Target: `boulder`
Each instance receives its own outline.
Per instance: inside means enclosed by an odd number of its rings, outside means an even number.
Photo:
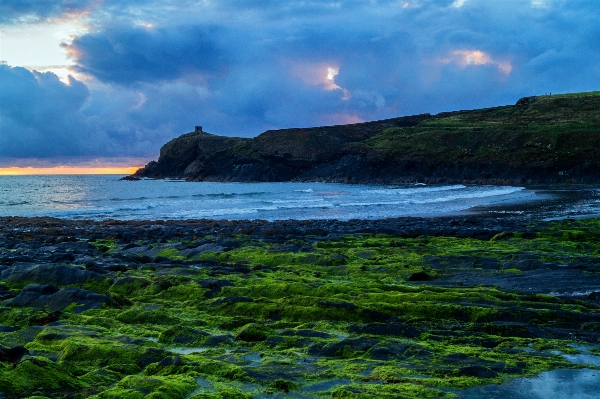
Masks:
[[[53,284],[61,286],[68,285],[81,285],[91,280],[101,280],[106,277],[95,272],[74,267],[58,264],[42,264],[16,263],[0,273],[0,281],[4,281],[12,283],[24,283]]]
[[[53,312],[59,311],[64,309],[73,303],[78,304],[72,312],[79,313],[90,309],[97,308],[110,301],[110,297],[99,294],[95,292],[72,287],[59,290],[56,286],[33,284],[27,286],[14,298],[6,301],[5,304],[11,306],[27,306],[40,309],[47,309]]]

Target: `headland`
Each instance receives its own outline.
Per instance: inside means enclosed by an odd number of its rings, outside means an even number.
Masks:
[[[198,130],[172,140],[162,147],[158,161],[152,161],[129,178],[179,178],[192,181],[253,182],[300,181],[326,181],[330,182],[396,184],[413,182],[512,185],[575,183],[597,183],[600,179],[600,92],[524,97],[514,105],[475,110],[416,115],[348,125],[276,130],[265,132],[252,139],[217,136]]]

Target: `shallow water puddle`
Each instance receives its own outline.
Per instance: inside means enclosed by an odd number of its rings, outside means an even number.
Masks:
[[[215,388],[213,383],[209,381],[202,377],[197,377],[195,381],[197,382],[198,388],[188,395],[186,398],[190,398],[194,396],[195,395],[202,393],[212,393],[217,391]]]
[[[169,351],[173,353],[184,355],[186,355],[194,353],[201,353],[213,348],[200,347],[192,348],[185,348],[181,347],[183,348],[172,348],[166,349]]]
[[[600,370],[586,368],[574,370],[556,370],[540,373],[537,377],[527,378],[518,378],[497,386],[487,386],[470,389],[458,394],[458,399],[504,399],[508,398],[519,399],[600,399]],[[586,347],[576,347],[584,353],[574,355],[570,354],[560,354],[567,360],[575,364],[589,365],[600,367],[600,356],[592,355]]]
[[[497,386],[487,386],[467,390],[458,395],[458,399],[504,399],[508,398],[517,399],[600,399],[600,370],[584,369],[578,370],[556,370],[542,373],[534,378],[526,378],[516,379],[507,383]]]
[[[335,379],[333,380],[325,381],[306,386],[302,388],[302,391],[309,392],[318,392],[327,391],[338,386],[351,384],[351,380],[347,379]]]

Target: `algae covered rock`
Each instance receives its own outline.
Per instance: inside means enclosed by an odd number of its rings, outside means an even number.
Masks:
[[[25,397],[41,389],[48,390],[58,390],[64,393],[71,392],[75,392],[86,387],[86,385],[80,381],[64,367],[46,358],[40,357],[30,357],[18,363],[15,367],[11,365],[7,367],[2,365],[0,369],[0,391],[5,393],[12,397]]]
[[[250,323],[241,328],[236,337],[237,341],[238,340],[249,342],[254,342],[263,341],[267,339],[267,334],[264,325],[256,323]]]
[[[150,283],[147,279],[127,276],[128,277],[124,277],[116,278],[110,288],[110,292],[113,293],[126,296],[131,294],[138,290],[150,285]]]
[[[96,272],[58,264],[40,264],[16,263],[0,273],[0,281],[15,283],[24,283],[53,284],[61,286],[68,285],[75,285],[80,286],[89,281],[102,280],[106,277]]]
[[[91,309],[97,308],[110,301],[110,297],[102,295],[92,291],[79,289],[74,287],[59,290],[56,286],[33,284],[27,286],[14,298],[7,301],[6,304],[12,306],[28,306],[40,309],[47,309],[53,312],[63,310],[75,302],[76,306],[73,310],[76,314]]]
[[[367,351],[377,344],[379,340],[367,337],[357,337],[355,338],[346,338],[338,342],[322,344],[315,344],[308,348],[308,354],[314,356],[337,357],[345,358],[359,355]]]
[[[17,346],[10,348],[6,348],[0,347],[0,362],[7,362],[16,363],[24,356],[29,354],[28,350],[22,346]]]
[[[417,329],[409,325],[403,323],[390,321],[386,323],[369,323],[361,325],[353,325],[349,326],[348,331],[352,333],[359,334],[382,335],[386,335],[410,338],[418,337],[422,333]]]
[[[254,397],[254,395],[244,392],[238,389],[232,388],[226,388],[214,393],[202,393],[194,395],[189,399],[250,399]]]
[[[197,386],[194,379],[188,376],[177,376],[128,376],[123,379],[114,387],[103,392],[98,397],[104,399],[141,399],[145,398],[166,399],[182,399],[188,396]]]
[[[167,325],[176,324],[178,320],[173,317],[167,310],[160,307],[156,309],[148,308],[131,308],[120,313],[116,317],[116,319],[124,323],[133,324],[150,324]]]
[[[158,340],[160,343],[164,343],[178,345],[200,345],[211,336],[207,332],[189,327],[181,326],[175,326],[164,331],[160,334]]]
[[[0,304],[0,390],[6,399],[46,396],[52,399],[153,399],[281,397],[449,398],[469,387],[571,367],[567,358],[588,348],[596,356],[600,333],[600,305],[596,294],[600,273],[600,220],[564,221],[526,226],[537,233],[525,239],[520,234],[505,240],[474,239],[471,231],[519,231],[519,222],[493,219],[480,220],[453,217],[457,220],[401,220],[309,223],[248,221],[94,222],[49,221],[69,230],[60,236],[81,234],[119,246],[136,239],[141,247],[162,244],[183,248],[226,236],[244,243],[228,252],[208,255],[197,262],[141,265],[119,269],[125,262],[112,251],[96,260],[99,270],[115,267],[114,274],[100,285],[88,280],[82,287],[8,282],[0,283],[0,295],[12,294]],[[78,313],[77,300],[63,310],[51,311],[52,298],[68,293],[81,293],[91,286],[114,297],[109,304]],[[31,242],[8,238],[6,226],[20,220],[0,217],[0,236],[16,248],[0,249],[0,260]],[[298,249],[307,245],[320,260],[339,253],[347,262],[341,266],[302,261],[307,254]],[[484,266],[528,259],[530,269],[518,275]],[[509,277],[521,285],[526,277],[538,283],[529,291],[502,288]],[[406,284],[407,277],[422,270],[434,271],[436,279]],[[567,280],[557,279],[549,265],[558,264],[573,277]],[[320,231],[301,240],[287,237],[289,230]],[[398,235],[372,234],[382,226],[397,226]],[[469,275],[476,281],[489,281],[495,286],[464,283]],[[328,234],[332,231],[354,232],[342,238]],[[553,293],[562,286],[578,296]],[[274,251],[266,250],[275,242],[281,245]],[[370,256],[354,256],[367,251]]]

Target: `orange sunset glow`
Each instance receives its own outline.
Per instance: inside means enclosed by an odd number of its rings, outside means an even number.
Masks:
[[[129,175],[136,172],[141,166],[117,167],[89,167],[67,166],[58,166],[54,167],[14,167],[0,168],[0,175],[74,175],[107,174]]]

